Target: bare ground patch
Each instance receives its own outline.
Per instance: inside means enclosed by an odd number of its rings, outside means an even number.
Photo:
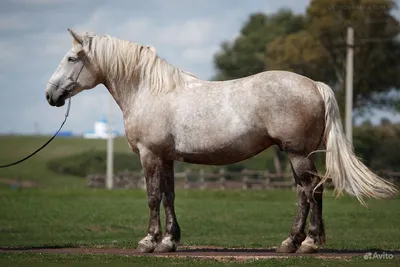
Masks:
[[[399,259],[400,255],[400,251],[389,251],[353,250],[342,250],[324,249],[317,253],[311,254],[284,254],[275,252],[275,248],[265,249],[239,248],[231,248],[200,246],[183,246],[173,253],[160,253],[142,254],[131,248],[85,248],[81,247],[77,248],[0,248],[0,253],[7,252],[21,252],[44,253],[77,254],[107,254],[112,255],[135,256],[170,257],[213,259],[221,261],[238,261],[257,260],[275,258],[304,257],[310,257],[332,259],[349,259],[355,257],[364,257],[369,252],[388,253]]]

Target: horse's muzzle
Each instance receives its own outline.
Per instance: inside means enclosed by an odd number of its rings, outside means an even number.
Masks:
[[[57,86],[51,83],[49,83],[47,88],[46,89],[45,95],[46,99],[51,106],[61,107],[62,106],[65,104],[65,101],[68,95],[68,91],[57,87]]]

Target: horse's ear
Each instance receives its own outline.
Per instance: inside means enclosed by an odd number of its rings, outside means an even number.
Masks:
[[[68,28],[69,29],[67,29],[70,34],[74,39],[75,41],[81,45],[83,45],[83,39],[81,35],[80,37],[80,35],[76,33],[72,30]]]

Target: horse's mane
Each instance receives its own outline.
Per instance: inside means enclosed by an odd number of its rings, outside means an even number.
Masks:
[[[109,78],[121,85],[145,83],[145,86],[153,93],[160,93],[174,91],[183,88],[186,80],[184,74],[185,72],[171,65],[157,56],[156,51],[153,47],[145,46],[132,42],[105,35],[106,36],[100,36],[92,35],[91,50],[97,63],[106,73]]]

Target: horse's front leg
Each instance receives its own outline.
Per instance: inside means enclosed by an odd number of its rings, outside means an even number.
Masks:
[[[152,153],[148,151],[140,151],[140,156],[143,169],[146,181],[147,192],[148,198],[148,204],[150,211],[150,215],[147,236],[140,240],[138,244],[137,250],[143,253],[150,253],[154,251],[156,247],[162,236],[160,218],[160,205],[162,196],[161,187],[161,181],[163,173],[163,161],[156,156]]]
[[[165,211],[166,218],[165,231],[165,235],[161,243],[157,247],[155,251],[158,252],[171,252],[176,251],[177,245],[180,241],[181,233],[179,225],[176,216],[174,206],[175,195],[174,188],[174,168],[173,161],[166,161],[163,165],[163,174],[161,184],[163,198],[162,198]]]

